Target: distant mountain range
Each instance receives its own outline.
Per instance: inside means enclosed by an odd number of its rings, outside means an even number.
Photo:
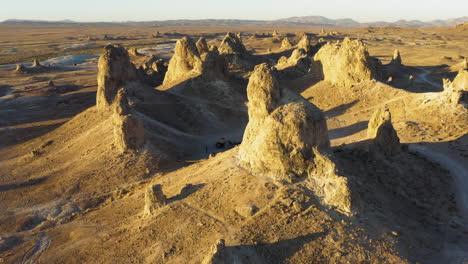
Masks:
[[[343,19],[331,19],[321,16],[304,16],[302,17],[293,17],[274,20],[249,20],[227,19],[211,19],[187,20],[144,21],[140,22],[136,21],[116,22],[77,22],[69,20],[55,21],[27,20],[11,19],[3,21],[0,24],[13,25],[45,25],[49,24],[56,25],[71,25],[75,24],[86,25],[136,25],[159,26],[266,26],[289,27],[310,26],[333,27],[451,27],[468,22],[468,16],[453,19],[425,21],[415,20],[400,20],[393,22],[380,21],[367,23],[361,23],[349,18]]]

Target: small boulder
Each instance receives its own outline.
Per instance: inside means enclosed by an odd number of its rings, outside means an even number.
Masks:
[[[148,187],[145,192],[145,198],[144,215],[146,216],[150,216],[154,214],[154,212],[161,208],[165,206],[167,202],[167,197],[163,194],[162,187],[160,184],[155,184]]]

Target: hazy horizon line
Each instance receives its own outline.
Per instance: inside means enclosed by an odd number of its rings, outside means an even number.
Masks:
[[[139,22],[172,21],[185,20],[189,21],[212,20],[228,20],[251,21],[275,21],[283,19],[295,18],[312,17],[322,17],[327,19],[336,20],[343,20],[350,19],[361,24],[377,22],[386,22],[390,23],[404,20],[405,21],[419,21],[423,22],[438,21],[438,20],[443,21],[447,20],[464,18],[468,18],[468,16],[453,17],[444,19],[442,18],[436,18],[427,20],[423,20],[414,18],[403,18],[395,20],[374,20],[366,22],[361,21],[350,17],[340,18],[333,18],[325,16],[319,15],[306,15],[304,16],[292,16],[273,19],[253,19],[231,18],[206,18],[188,19],[184,18],[164,19],[159,20],[155,19],[145,20],[124,20],[118,21],[114,20],[112,21],[85,20],[77,20],[65,18],[63,19],[54,19],[50,20],[44,19],[20,18],[11,18],[5,19],[0,22],[12,21],[10,20],[26,21],[49,22],[63,22],[68,21],[76,23],[118,23]]]

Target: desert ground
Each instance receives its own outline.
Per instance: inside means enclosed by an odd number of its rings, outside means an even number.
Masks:
[[[339,28],[195,27],[12,25],[0,25],[0,263],[468,263],[468,28],[467,24],[450,28]]]

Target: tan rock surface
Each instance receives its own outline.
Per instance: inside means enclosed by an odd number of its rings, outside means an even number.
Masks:
[[[350,40],[349,38],[345,38],[342,42],[336,43],[327,43],[315,54],[314,59],[316,63],[316,68],[322,68],[324,79],[329,81],[335,84],[348,86],[357,83],[374,79],[378,77],[378,64],[374,59],[370,57],[366,47],[360,40]]]
[[[126,49],[120,46],[107,45],[104,49],[103,53],[99,59],[97,80],[98,86],[96,97],[96,104],[98,109],[105,110],[113,103],[119,89],[123,88],[127,82],[132,81],[136,79],[136,70],[134,66],[130,61],[128,53]]]
[[[386,155],[395,155],[399,153],[401,148],[400,144],[400,140],[392,124],[391,115],[390,111],[386,108],[380,108],[375,111],[370,120],[368,126],[367,134],[368,138],[372,139],[374,145],[377,150],[380,151]]]
[[[180,79],[185,79],[189,77],[194,76],[201,74],[202,70],[202,61],[196,46],[192,39],[188,37],[181,38],[183,39],[178,40],[175,47],[174,54],[169,63],[168,69],[164,81],[164,85]]]

